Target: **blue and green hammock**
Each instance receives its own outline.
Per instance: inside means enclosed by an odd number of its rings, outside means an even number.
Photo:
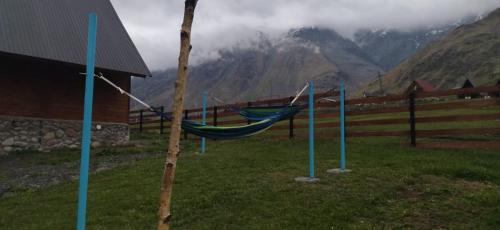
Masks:
[[[252,121],[256,121],[257,122],[247,125],[226,127],[203,125],[201,123],[188,120],[182,120],[182,129],[189,133],[206,138],[217,139],[233,139],[246,137],[254,135],[264,131],[271,127],[276,122],[288,119],[298,113],[303,108],[299,106],[274,106],[270,107],[248,107],[239,109],[239,114],[245,118]]]
[[[247,119],[256,122],[248,125],[226,127],[203,125],[201,123],[189,120],[182,120],[182,129],[189,133],[206,138],[219,139],[231,139],[247,137],[264,131],[269,128],[275,123],[282,120],[288,119],[298,113],[303,107],[293,105],[293,103],[304,91],[308,85],[306,85],[297,95],[294,100],[292,100],[291,105],[287,106],[254,107],[239,108],[231,109]],[[96,77],[104,81],[116,89],[122,94],[124,94],[143,105],[151,111],[164,118],[170,121],[174,118],[170,114],[161,112],[157,110],[121,88],[103,76],[101,72],[99,75],[93,75]]]

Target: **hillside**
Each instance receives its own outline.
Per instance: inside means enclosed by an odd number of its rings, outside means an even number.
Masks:
[[[312,28],[304,28],[291,30],[279,38],[272,40],[263,35],[249,48],[230,48],[219,51],[219,58],[195,66],[191,66],[189,71],[188,86],[186,93],[186,107],[196,107],[200,105],[200,95],[204,90],[226,102],[254,100],[263,98],[282,97],[292,95],[309,80],[316,80],[316,87],[320,90],[326,90],[336,87],[340,79],[345,79],[349,93],[364,87],[376,77],[379,72],[383,73],[395,66],[425,47],[428,43],[443,37],[459,25],[477,20],[478,16],[465,18],[447,25],[433,26],[412,31],[384,30],[359,30],[351,40],[342,36],[330,29]],[[133,79],[132,84],[132,92],[153,105],[170,105],[173,92],[173,84],[176,73],[175,69],[153,72],[153,78],[143,79]],[[132,103],[132,108],[139,108],[136,103]],[[208,104],[214,104],[213,100]]]
[[[369,55],[371,59],[385,70],[390,70],[398,65],[407,58],[411,56],[431,42],[442,38],[454,29],[461,25],[472,23],[481,19],[484,15],[469,15],[451,23],[440,25],[430,25],[423,28],[417,28],[412,30],[406,31],[394,29],[379,29],[375,30],[371,29],[364,29],[357,31],[354,35],[354,40],[359,47],[367,54]]]
[[[449,26],[448,27],[431,29],[423,29],[409,32],[405,32],[396,30],[360,30],[355,35],[355,41],[361,49],[367,53],[374,61],[385,70],[389,70],[395,67],[407,58],[411,56],[431,42],[441,38],[456,27]]]
[[[411,81],[418,79],[426,80],[438,88],[444,89],[453,88],[463,83],[467,77],[477,85],[481,85],[494,84],[500,77],[500,9],[497,9],[481,20],[471,24],[458,27],[442,39],[431,43],[427,46],[386,74],[383,79],[383,90],[389,93],[396,93],[400,92],[409,85]],[[379,91],[379,85],[377,80],[368,85],[367,91],[373,93]]]
[[[264,38],[253,48],[220,50],[220,58],[206,62],[190,68],[186,96],[186,107],[199,107],[201,93],[206,90],[211,94],[227,102],[243,101],[286,96],[294,94],[310,80],[315,80],[317,90],[322,91],[336,87],[340,79],[344,79],[348,88],[355,89],[372,79],[382,69],[352,41],[344,38],[331,30],[312,28],[305,28],[297,30],[293,30],[277,41],[270,41]],[[173,95],[173,80],[175,76],[175,69],[153,73],[154,77],[146,80],[138,79],[133,80],[133,93],[154,105],[171,105],[171,100],[165,100]]]

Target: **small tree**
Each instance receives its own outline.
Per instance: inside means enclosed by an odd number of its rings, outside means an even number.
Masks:
[[[181,40],[180,45],[180,49],[177,78],[175,84],[175,89],[173,107],[173,117],[165,165],[163,177],[161,184],[159,216],[157,227],[158,230],[165,230],[170,229],[171,214],[170,211],[172,190],[176,167],[176,164],[179,153],[182,115],[185,89],[187,74],[189,54],[192,47],[190,43],[192,25],[194,16],[194,11],[198,0],[186,0],[185,5],[184,16],[180,36]]]

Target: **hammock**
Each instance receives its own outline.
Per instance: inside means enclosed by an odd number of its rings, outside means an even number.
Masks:
[[[242,116],[249,120],[254,121],[259,121],[263,120],[268,119],[273,116],[281,116],[280,120],[284,120],[289,118],[299,112],[302,108],[298,106],[270,106],[266,107],[250,107],[240,108],[238,113]]]
[[[307,84],[297,95],[293,101],[287,106],[254,107],[241,108],[234,110],[247,119],[256,122],[248,125],[226,127],[202,125],[201,123],[189,120],[182,119],[181,127],[187,132],[201,137],[217,139],[233,139],[246,137],[257,134],[264,131],[269,128],[275,123],[282,120],[289,119],[300,111],[303,107],[292,105],[293,103],[308,86]],[[171,121],[173,117],[169,114],[161,112],[122,89],[101,74],[94,76],[104,81],[116,89],[122,94],[124,94],[143,105],[151,111],[164,118]]]
[[[276,122],[290,118],[299,112],[303,108],[296,106],[286,106],[280,107],[275,106],[271,107],[249,107],[241,109],[240,114],[250,120],[256,121],[258,122],[247,125],[226,127],[203,125],[200,123],[188,120],[182,120],[182,129],[189,133],[206,138],[219,139],[233,139],[246,137],[254,135],[264,131],[271,127]]]

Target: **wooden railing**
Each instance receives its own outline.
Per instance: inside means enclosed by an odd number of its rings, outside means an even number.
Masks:
[[[411,145],[416,145],[417,138],[439,136],[446,136],[475,135],[479,134],[500,135],[500,124],[492,127],[446,129],[439,128],[431,129],[417,129],[417,124],[434,124],[455,122],[500,121],[500,112],[480,113],[465,114],[475,109],[500,106],[500,99],[497,95],[500,91],[500,86],[490,86],[477,88],[444,90],[440,91],[351,99],[345,101],[346,107],[346,117],[347,137],[369,137],[392,136],[407,137]],[[238,103],[227,105],[207,107],[207,125],[224,125],[245,124],[249,122],[229,108],[248,105],[257,106],[282,105],[290,103],[290,97],[276,99]],[[325,129],[338,128],[339,124],[337,120],[339,103],[323,100],[316,100],[320,98],[337,96],[339,92],[328,92],[315,95],[316,102],[315,107],[316,129],[320,132]],[[166,132],[166,121],[155,114],[146,110],[131,111],[130,122],[133,131],[145,132],[154,130],[162,133]],[[289,120],[288,124],[281,122],[269,129],[282,138],[289,138],[305,136],[306,131],[299,135],[295,133],[307,129],[307,114],[305,110]],[[403,130],[377,130],[373,131],[365,130],[356,130],[356,127],[375,126],[387,126],[391,125],[409,125]],[[184,110],[184,118],[195,120],[201,119],[201,108]],[[330,138],[338,136],[338,132],[322,132],[319,138]],[[473,94],[482,95],[479,99],[460,99],[456,96]],[[447,110],[446,114],[439,116],[430,116],[426,114],[438,110]],[[396,118],[372,118],[372,116],[390,116],[390,114],[399,114]],[[306,102],[308,96],[304,95],[299,98],[298,102]],[[280,131],[287,131],[287,135]],[[455,114],[456,109],[461,109]]]
[[[233,108],[249,106],[258,106],[281,105],[289,104],[293,97],[285,97],[274,99],[253,101],[207,107],[207,123],[212,125],[233,124],[248,122],[247,120],[241,121],[218,121],[222,118],[233,117],[239,114],[232,110]],[[142,132],[148,130],[158,130],[162,133],[164,133],[166,120],[162,120],[156,113],[145,109],[137,110],[130,111],[129,124],[133,126],[132,131],[137,131]],[[197,120],[202,118],[202,108],[195,108],[193,109],[186,109],[183,113],[185,119]],[[315,98],[324,98],[337,96],[339,92],[332,91],[315,94]],[[296,103],[307,101],[308,95],[302,95],[296,101]],[[160,111],[165,112],[164,106],[154,108]],[[157,124],[153,126],[144,127],[149,124]]]

